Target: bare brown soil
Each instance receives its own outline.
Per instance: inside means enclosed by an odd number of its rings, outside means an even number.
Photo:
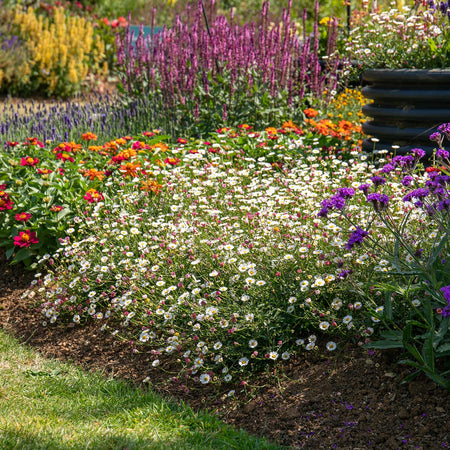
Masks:
[[[167,374],[152,372],[151,386],[162,393],[187,402],[195,408],[205,408],[219,415],[225,422],[291,448],[324,449],[441,449],[450,447],[450,394],[426,378],[420,377],[408,384],[402,384],[402,379],[409,373],[407,369],[395,363],[396,353],[370,353],[360,348],[348,349],[332,358],[308,354],[259,377],[246,387],[235,386],[236,395],[227,397],[227,391],[217,392],[212,389],[193,388],[186,394],[177,382],[167,383]],[[0,251],[0,326],[23,342],[49,357],[73,362],[89,370],[97,369],[140,385],[149,372],[148,356],[145,352],[133,353],[129,345],[101,332],[98,325],[70,329],[62,325],[44,328],[32,300],[19,298],[33,278],[33,274],[18,266],[9,266]]]

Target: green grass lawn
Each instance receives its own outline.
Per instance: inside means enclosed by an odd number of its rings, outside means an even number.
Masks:
[[[104,377],[99,373],[87,373],[72,365],[46,359],[27,347],[21,345],[14,339],[0,330],[0,448],[5,449],[64,449],[68,448],[99,449],[213,449],[274,449],[278,447],[227,426],[211,415],[195,412],[187,406],[179,406],[151,392],[145,392],[122,381]]]

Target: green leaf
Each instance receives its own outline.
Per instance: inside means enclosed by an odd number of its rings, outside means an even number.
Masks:
[[[449,317],[445,317],[442,321],[439,329],[435,335],[433,337],[433,347],[436,348],[440,343],[447,333],[448,329],[449,321]]]
[[[56,221],[59,221],[71,212],[68,208],[65,208],[59,212],[58,213],[56,217]]]
[[[16,263],[24,260],[30,257],[31,255],[31,253],[29,249],[27,248],[21,248],[16,254],[14,257],[13,262]]]
[[[450,350],[450,343],[444,343],[436,349],[436,353],[440,353],[449,352]]]
[[[425,362],[422,356],[415,346],[412,345],[404,342],[404,348],[422,365],[420,366],[425,366]]]
[[[403,343],[400,341],[394,341],[385,340],[381,341],[377,341],[368,343],[363,346],[364,348],[383,349],[403,348]]]
[[[409,324],[422,328],[428,329],[428,326],[425,324],[421,322],[419,322],[415,320],[412,320],[408,321]]]
[[[432,38],[428,38],[428,44],[430,48],[430,49],[432,52],[436,52],[437,49],[437,45],[436,44]]]
[[[15,248],[13,247],[9,248],[7,251],[6,249],[5,255],[6,253],[6,258],[9,259],[14,252]]]
[[[389,290],[385,292],[385,302],[384,313],[386,318],[390,320],[392,320],[392,292]]]
[[[422,349],[422,355],[425,362],[432,372],[434,372],[435,366],[435,358],[433,344],[433,337],[431,333],[430,333],[427,339],[426,339]]]

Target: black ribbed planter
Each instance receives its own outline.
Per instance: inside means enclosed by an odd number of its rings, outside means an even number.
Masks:
[[[423,148],[430,156],[436,144],[428,139],[441,123],[450,123],[450,69],[423,70],[409,69],[375,69],[365,71],[362,76],[365,86],[362,90],[362,95],[367,98],[372,99],[373,103],[364,106],[362,112],[373,119],[364,123],[362,128],[364,133],[380,141],[375,143],[370,137],[363,141],[363,150],[370,152],[374,150],[384,150],[393,151],[397,154],[404,154],[414,148]]]

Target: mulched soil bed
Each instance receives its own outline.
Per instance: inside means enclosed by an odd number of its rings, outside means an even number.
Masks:
[[[149,370],[148,357],[145,352],[134,354],[129,344],[118,340],[100,330],[96,324],[82,328],[68,328],[61,325],[44,328],[32,300],[20,298],[33,278],[33,273],[27,272],[21,265],[9,266],[0,251],[0,326],[47,357],[73,362],[87,369],[99,369],[110,375],[123,378],[140,385],[143,379],[151,373],[151,388],[176,399],[186,401],[195,409],[204,408],[217,413],[225,422],[288,447],[314,449],[326,448],[359,449],[441,449],[450,447],[450,393],[440,388],[425,377],[420,377],[408,384],[401,384],[402,379],[409,373],[408,369],[395,363],[396,353],[375,353],[371,355],[365,350],[357,348],[344,350],[338,358],[307,354],[258,378],[251,387],[236,386],[236,395],[227,397],[228,388],[220,394],[211,389],[191,389],[187,394],[180,387],[180,383],[167,383],[167,375]]]

